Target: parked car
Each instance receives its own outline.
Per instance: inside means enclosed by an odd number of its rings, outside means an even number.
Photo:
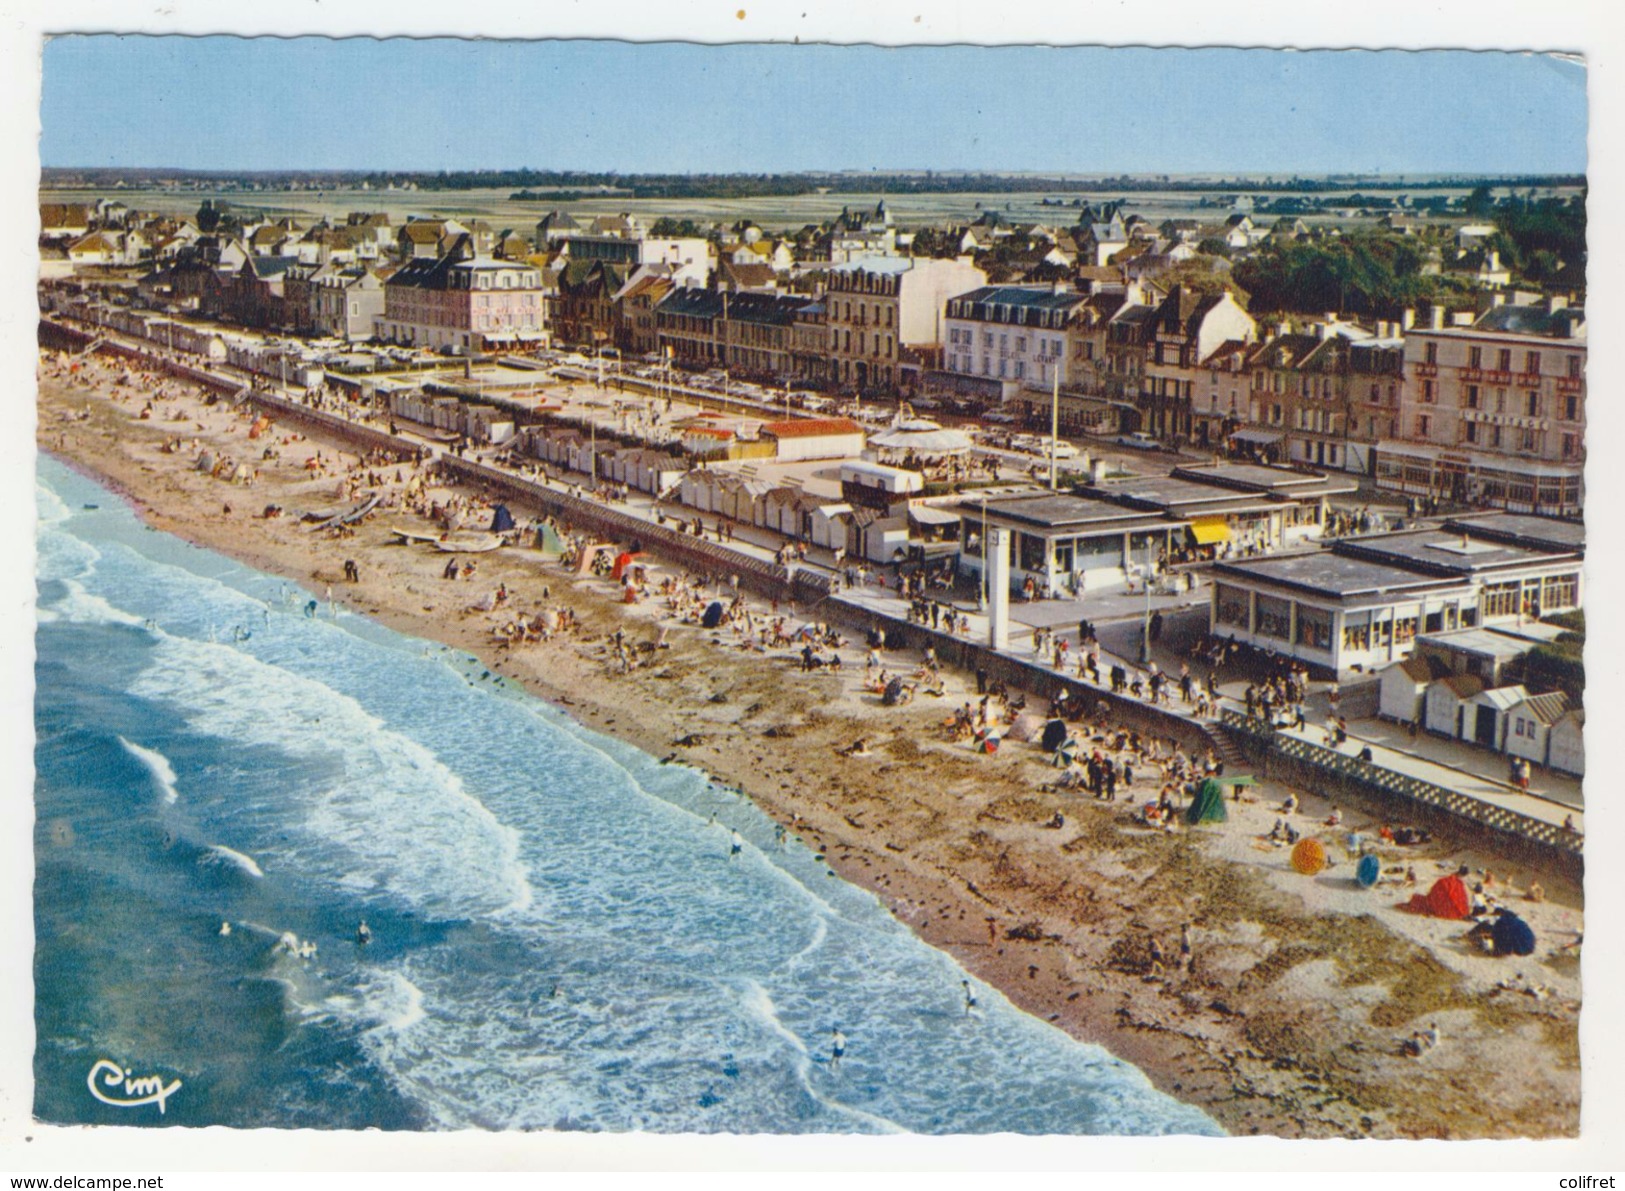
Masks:
[[[1156,450],[1160,448],[1160,444],[1156,438],[1145,432],[1136,431],[1119,436],[1116,440],[1118,444],[1142,450]]]

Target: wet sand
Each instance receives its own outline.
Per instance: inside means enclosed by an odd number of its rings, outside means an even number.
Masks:
[[[353,464],[353,451],[282,426],[250,444],[250,412],[210,405],[174,380],[149,421],[136,416],[149,394],[114,382],[125,366],[96,357],[71,379],[52,361],[42,365],[39,447],[118,488],[149,524],[289,579],[399,630],[479,655],[498,674],[658,757],[702,768],[743,792],[826,858],[833,872],[876,893],[911,928],[1027,1011],[1142,1068],[1163,1091],[1200,1106],[1232,1133],[1304,1137],[1555,1137],[1579,1132],[1579,950],[1581,892],[1570,884],[1440,838],[1422,848],[1382,848],[1385,882],[1372,892],[1357,888],[1342,835],[1379,826],[1353,812],[1336,831],[1321,825],[1329,804],[1303,789],[1298,829],[1326,840],[1335,865],[1317,878],[1300,877],[1265,836],[1288,789],[1270,782],[1247,792],[1226,824],[1167,835],[1138,825],[1126,797],[1112,804],[1042,788],[1057,775],[1037,746],[1010,742],[990,757],[950,741],[941,723],[975,694],[965,675],[948,672],[945,695],[890,709],[864,689],[864,648],[843,649],[843,671],[802,674],[797,650],[744,651],[734,633],[678,623],[657,598],[625,606],[616,583],[574,576],[531,549],[482,554],[473,580],[442,579],[447,556],[428,545],[397,545],[390,528],[434,529],[424,518],[386,510],[340,538],[298,522],[301,510],[343,507],[340,472],[310,473],[307,457]],[[1416,917],[1395,908],[1410,894],[1402,870],[1414,866],[1421,890],[1462,862],[1497,874],[1492,889],[1530,921],[1540,941],[1535,957],[1502,960],[1478,954],[1462,939],[1466,925]],[[494,633],[505,622],[563,604],[576,611],[578,632],[511,648]],[[229,483],[194,470],[192,440],[259,469],[253,484]],[[1402,1056],[1399,1043],[1436,1023],[1444,1042],[1420,1057]],[[608,637],[622,629],[639,663],[622,674]],[[1191,923],[1192,971],[1178,971],[1180,923]],[[501,582],[511,595],[505,609],[473,611]],[[1153,935],[1170,959],[1160,976],[1149,969]],[[837,751],[862,736],[872,755],[847,759]],[[920,658],[893,652],[885,664],[908,674]],[[1547,899],[1529,903],[1520,893],[1538,875]],[[1126,793],[1155,797],[1154,774]],[[345,582],[344,561],[357,561],[361,581]],[[176,435],[189,445],[173,455],[159,448]],[[278,520],[257,516],[272,503],[287,510]],[[268,443],[281,460],[258,458]],[[651,648],[664,627],[668,648]]]

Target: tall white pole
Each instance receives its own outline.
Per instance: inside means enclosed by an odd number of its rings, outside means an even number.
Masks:
[[[1058,405],[1059,369],[1054,374],[1052,391],[1051,430],[1049,461],[1049,486],[1052,491],[1057,488],[1057,461],[1056,457],[1058,440]]]

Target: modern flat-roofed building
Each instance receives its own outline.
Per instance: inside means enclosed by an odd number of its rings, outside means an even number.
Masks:
[[[1214,564],[1210,630],[1216,635],[1299,659],[1314,667],[1339,674],[1378,670],[1413,653],[1418,636],[1480,626],[1506,625],[1581,606],[1583,549],[1566,542],[1563,531],[1545,544],[1525,535],[1521,544],[1476,535],[1470,522],[1448,522],[1444,527],[1341,540],[1329,550]]]

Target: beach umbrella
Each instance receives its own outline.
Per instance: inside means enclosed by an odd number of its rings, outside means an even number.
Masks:
[[[1375,853],[1368,853],[1360,857],[1356,867],[1356,881],[1363,888],[1370,889],[1376,885],[1380,877],[1381,865],[1379,858]]]
[[[1080,745],[1076,737],[1068,737],[1053,751],[1052,764],[1056,767],[1061,768],[1070,767],[1074,762]]]
[[[1471,901],[1464,883],[1457,874],[1452,873],[1438,879],[1426,895],[1415,894],[1401,907],[1410,911],[1444,919],[1457,920],[1468,918],[1471,908]]]
[[[724,612],[724,606],[721,601],[713,601],[706,609],[702,616],[702,627],[709,629],[716,629],[721,622]]]
[[[1007,734],[1010,738],[1023,742],[1030,742],[1042,732],[1044,722],[1038,715],[1028,712],[1023,712],[1017,715],[1009,727]]]
[[[512,531],[515,527],[515,522],[509,510],[505,504],[498,504],[495,509],[490,527],[490,533],[504,533]]]
[[[1223,787],[1218,781],[1210,778],[1203,781],[1187,812],[1188,821],[1193,825],[1208,822],[1222,822],[1227,820],[1227,811],[1224,800]]]
[[[982,753],[991,755],[997,752],[1000,744],[1000,737],[989,735],[985,735],[977,742],[977,750]]]
[[[196,470],[206,473],[211,472],[215,466],[215,459],[212,453],[204,450],[197,458],[196,463]]]
[[[1291,854],[1291,862],[1294,869],[1301,874],[1312,876],[1318,874],[1326,867],[1327,857],[1324,847],[1318,839],[1306,838],[1299,841]]]
[[[1502,911],[1491,928],[1495,955],[1509,955],[1528,956],[1534,954],[1536,942],[1535,936],[1529,925],[1517,915],[1509,911]]]
[[[1042,748],[1052,752],[1060,747],[1070,735],[1067,725],[1063,719],[1056,717],[1050,719],[1045,725],[1041,739]]]

